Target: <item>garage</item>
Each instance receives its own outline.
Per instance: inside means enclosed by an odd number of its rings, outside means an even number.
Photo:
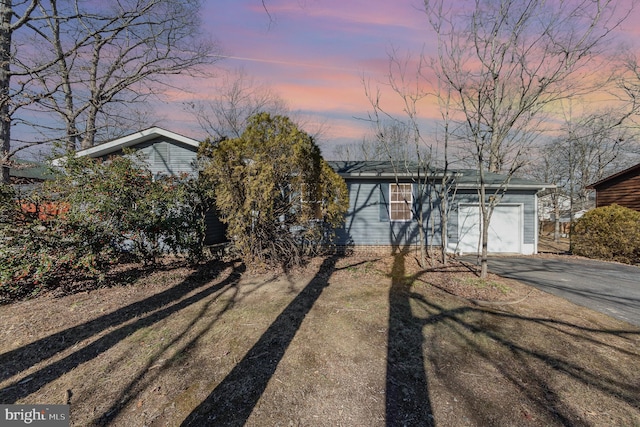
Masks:
[[[519,204],[508,205],[502,204],[495,207],[490,222],[488,242],[488,253],[521,253],[523,238],[523,206]],[[457,253],[477,253],[479,245],[481,229],[480,213],[479,204],[460,204],[458,212],[458,244]]]

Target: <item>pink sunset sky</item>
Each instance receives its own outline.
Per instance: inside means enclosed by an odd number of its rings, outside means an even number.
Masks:
[[[325,124],[327,128],[320,143],[324,153],[329,159],[334,145],[360,141],[369,129],[367,123],[357,118],[365,118],[371,109],[363,84],[363,79],[368,80],[373,87],[382,86],[389,68],[388,52],[393,48],[418,55],[421,50],[430,51],[433,46],[426,16],[423,11],[423,1],[417,0],[265,0],[269,16],[259,0],[205,0],[202,19],[203,29],[219,43],[225,57],[215,65],[214,72],[242,68],[248,75],[269,86],[285,100],[293,113],[302,116],[308,121]],[[173,93],[172,100],[178,102],[215,97],[216,77],[205,81],[192,82],[189,92]],[[162,122],[169,129],[197,138],[203,136],[194,119],[184,112],[176,113],[176,109],[170,108],[175,114]],[[632,45],[640,40],[638,28],[640,13],[636,10],[621,29],[626,41]],[[399,112],[401,107],[391,94],[383,92],[382,102],[392,111]],[[436,117],[435,107],[426,105],[420,113],[425,120]]]

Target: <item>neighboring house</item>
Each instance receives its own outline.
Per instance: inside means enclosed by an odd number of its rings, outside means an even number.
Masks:
[[[539,220],[545,222],[551,222],[555,221],[556,213],[556,208],[561,219],[568,217],[572,207],[571,204],[571,199],[566,195],[559,192],[556,193],[553,189],[548,189],[538,194],[538,212]]]
[[[350,203],[344,227],[337,231],[337,245],[379,249],[391,247],[410,247],[419,245],[419,231],[416,221],[412,217],[409,207],[413,206],[413,212],[419,212],[416,205],[419,182],[425,183],[424,176],[418,168],[408,168],[402,173],[396,174],[391,162],[329,162],[336,172],[345,179],[349,191]],[[492,253],[507,253],[530,254],[537,253],[537,193],[550,185],[512,177],[500,202],[496,207],[491,218],[488,249]],[[460,253],[475,253],[479,247],[480,221],[477,171],[473,170],[458,170],[451,172],[455,182],[448,197],[450,207],[446,245],[449,252]],[[435,171],[430,173],[431,192],[423,206],[428,246],[441,246],[441,222],[436,188],[441,180],[442,174]],[[503,184],[506,176],[487,173],[485,178],[487,185],[487,197],[493,195]]]
[[[28,190],[36,188],[44,181],[53,178],[52,174],[49,170],[47,166],[39,162],[16,159],[12,163],[10,170],[10,184],[14,185],[21,190]]]
[[[199,141],[184,136],[158,127],[154,127],[76,152],[76,156],[88,156],[92,158],[98,158],[107,159],[112,156],[122,155],[125,148],[144,153],[150,169],[154,176],[175,176],[185,173],[194,175],[198,172],[195,165],[199,145]],[[205,243],[210,245],[226,241],[223,225],[215,213],[211,211],[206,214],[207,229]],[[59,163],[54,160],[53,165]]]
[[[596,207],[608,206],[614,203],[640,212],[640,163],[634,166],[610,176],[588,186],[587,188],[596,190]]]
[[[17,196],[20,201],[20,207],[24,213],[35,214],[42,220],[44,220],[64,213],[68,210],[68,206],[60,205],[54,202],[45,202],[37,204],[32,201],[25,200],[24,197],[30,193],[38,191],[44,181],[53,179],[53,175],[47,165],[38,162],[18,159],[13,159],[10,171],[10,183],[17,191]]]

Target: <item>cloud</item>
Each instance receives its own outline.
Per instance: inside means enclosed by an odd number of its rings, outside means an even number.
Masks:
[[[221,59],[231,59],[239,61],[259,62],[259,63],[283,65],[292,67],[315,68],[329,70],[346,71],[357,72],[357,69],[353,68],[342,67],[319,63],[310,63],[298,62],[290,60],[283,60],[263,58],[254,58],[226,55],[217,55]]]
[[[387,0],[314,0],[303,2],[286,1],[272,1],[268,3],[268,10],[276,20],[277,25],[289,18],[304,18],[335,23],[355,25],[364,24],[368,27],[374,26],[387,27],[420,28],[420,22],[417,16],[423,13],[423,7],[420,2],[408,0],[391,2]],[[258,7],[254,7],[253,11],[258,11]],[[349,31],[348,26],[344,30]]]

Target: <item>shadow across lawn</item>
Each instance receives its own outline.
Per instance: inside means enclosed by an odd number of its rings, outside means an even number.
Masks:
[[[438,382],[438,394],[446,390],[451,399],[456,398],[456,407],[464,412],[466,421],[474,425],[495,425],[507,422],[516,425],[595,425],[585,420],[584,407],[579,402],[583,393],[606,399],[608,407],[629,408],[640,408],[640,385],[636,372],[631,367],[640,363],[640,354],[627,346],[628,340],[636,340],[640,331],[633,329],[612,329],[584,326],[554,318],[534,317],[520,314],[516,308],[475,306],[456,297],[452,299],[434,298],[432,293],[411,288],[417,281],[438,288],[438,282],[430,283],[427,271],[405,276],[404,300],[412,302],[412,323],[404,329],[413,330],[424,346],[422,350],[416,346],[415,351],[423,351],[431,383]],[[416,362],[416,371],[420,374],[414,377],[413,388],[427,389]],[[497,399],[502,395],[517,402],[515,407]],[[623,408],[619,413],[632,417],[632,413]],[[419,425],[430,425],[430,419]],[[403,274],[400,269],[393,274]],[[424,336],[418,337],[418,329]],[[624,424],[630,420],[618,420]]]
[[[377,377],[370,418],[354,420],[354,425],[379,425],[383,415],[386,426],[485,425],[560,425],[565,426],[610,425],[633,425],[640,417],[640,378],[635,367],[640,364],[640,354],[637,346],[640,330],[597,318],[580,321],[576,317],[559,315],[535,302],[524,310],[521,305],[504,307],[481,306],[440,289],[442,268],[416,271],[405,254],[397,253],[390,268],[384,268],[390,280],[376,276],[374,284],[391,285],[388,292],[389,314],[382,309],[363,313],[378,331],[388,324],[387,349],[380,338],[374,358],[379,361],[386,356],[386,375]],[[79,325],[1,355],[3,375],[7,369],[28,369],[38,363],[36,372],[21,375],[0,391],[0,402],[10,403],[26,397],[80,365],[106,352],[135,332],[150,326],[158,327],[163,319],[196,304],[173,337],[160,345],[143,367],[119,385],[119,392],[105,407],[93,415],[92,425],[110,425],[126,417],[125,410],[158,380],[160,372],[179,368],[182,362],[169,360],[161,364],[158,360],[174,350],[186,357],[218,320],[251,291],[237,285],[244,272],[244,265],[228,264],[210,271],[199,270],[173,288],[85,323],[91,330],[85,331]],[[274,320],[252,347],[220,383],[211,383],[202,371],[203,382],[211,385],[204,400],[189,404],[193,409],[181,425],[203,426],[256,424],[265,421],[251,416],[274,376],[278,367],[308,315],[322,296],[323,302],[330,302],[329,281],[336,271],[348,269],[359,264],[337,267],[338,256],[325,259],[313,278],[291,301],[280,314],[269,312]],[[94,337],[94,341],[75,350],[72,331],[85,338]],[[54,362],[43,363],[57,351],[65,351],[66,356]],[[328,393],[348,393],[355,383],[344,383],[344,390],[322,390]],[[45,346],[38,358],[29,353],[37,350],[36,343]],[[447,270],[462,274],[466,267],[453,266]],[[377,398],[385,387],[384,409]],[[305,342],[307,346],[326,345],[326,342]],[[351,281],[336,282],[336,286],[352,286]],[[175,424],[181,420],[166,418],[166,423]],[[387,298],[380,289],[375,298]],[[594,402],[598,402],[593,414],[588,414]],[[84,393],[100,392],[98,386]],[[619,418],[606,419],[612,412]]]
[[[9,404],[25,397],[80,365],[107,351],[128,336],[141,329],[148,327],[197,302],[217,292],[237,284],[245,269],[244,265],[223,264],[221,265],[203,265],[179,284],[156,295],[134,303],[80,325],[75,326],[0,355],[0,366],[3,366],[2,379],[9,378],[67,349],[75,346],[82,340],[93,337],[110,328],[117,328],[57,361],[47,364],[36,371],[15,380],[0,390],[0,401]],[[225,279],[208,286],[223,270],[233,265],[232,270]],[[203,286],[204,288],[190,297],[182,298],[187,294]]]
[[[395,255],[391,275],[391,285],[389,293],[389,322],[387,356],[386,391],[386,426],[435,426],[430,400],[428,383],[424,361],[424,344],[423,325],[413,314],[411,306],[413,279],[406,276],[405,261],[405,254],[399,253]]]
[[[183,422],[181,426],[241,426],[245,424],[292,341],[306,316],[329,283],[328,279],[334,271],[338,256],[332,256],[324,260],[316,275],[280,314],[243,358],[203,402],[195,408]]]
[[[188,355],[198,344],[202,337],[206,335],[222,317],[254,292],[275,279],[263,280],[259,285],[251,288],[236,285],[241,277],[239,273],[233,286],[227,286],[211,297],[203,299],[197,311],[181,317],[186,320],[190,319],[186,324],[180,327],[181,331],[174,334],[172,339],[166,340],[156,349],[153,355],[147,358],[145,365],[133,378],[129,379],[124,387],[120,387],[121,391],[117,397],[110,400],[114,403],[88,424],[93,427],[110,425],[128,404],[138,398],[167,371],[180,370],[181,360]],[[179,346],[172,357],[168,361],[164,358],[174,345]],[[190,336],[188,340],[181,342],[185,336]],[[239,269],[244,271],[244,266]]]

